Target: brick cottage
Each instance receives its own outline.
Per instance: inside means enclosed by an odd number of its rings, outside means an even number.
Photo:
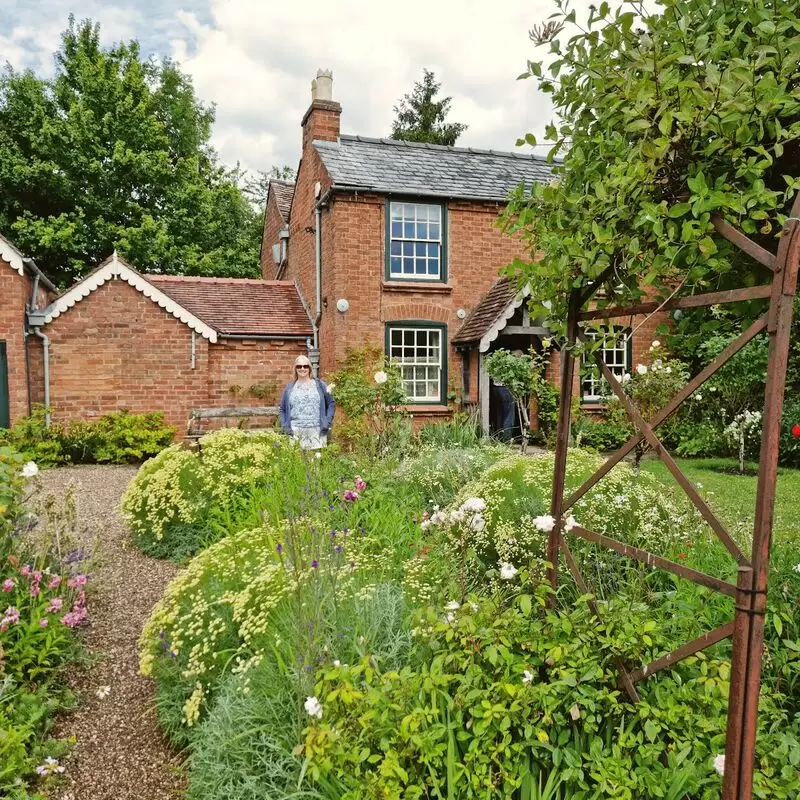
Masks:
[[[136,413],[163,410],[166,419],[183,436],[192,408],[275,405],[285,382],[291,377],[294,358],[305,351],[313,329],[294,285],[285,281],[182,277],[141,274],[115,254],[84,279],[58,297],[42,295],[54,287],[40,278],[39,301],[31,303],[30,285],[37,273],[18,268],[22,256],[2,239],[0,326],[5,362],[0,364],[0,376],[5,376],[11,421],[27,414],[31,403],[40,402],[52,407],[55,420],[90,419],[124,408]]]
[[[295,185],[274,181],[270,184],[265,213],[261,260],[263,277],[294,280],[311,315],[321,374],[328,374],[342,362],[347,349],[375,342],[401,366],[411,414],[419,421],[446,418],[452,412],[447,398],[459,395],[467,407],[477,407],[484,430],[492,430],[496,399],[484,367],[484,357],[496,348],[517,349],[539,348],[547,331],[528,315],[524,298],[498,272],[515,258],[528,256],[516,239],[503,235],[496,224],[512,188],[553,180],[549,163],[539,156],[350,136],[340,134],[341,105],[332,99],[332,74],[321,70],[312,84],[312,101],[302,120],[302,154]],[[618,375],[645,358],[659,317],[647,320],[627,343],[605,350],[606,361]],[[579,385],[585,405],[597,407],[600,382],[587,376]],[[550,363],[549,377],[557,382],[559,362],[557,353]],[[629,320],[621,324],[634,330],[641,320]]]

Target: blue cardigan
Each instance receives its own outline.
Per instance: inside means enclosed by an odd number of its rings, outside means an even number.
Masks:
[[[322,433],[327,433],[331,426],[335,411],[335,402],[325,383],[318,379],[313,379],[320,395],[320,429]],[[282,395],[280,403],[280,422],[281,426],[285,432],[291,434],[290,410],[289,401],[290,395],[296,381],[291,381],[285,388]]]

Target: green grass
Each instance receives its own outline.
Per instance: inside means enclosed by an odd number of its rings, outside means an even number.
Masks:
[[[718,469],[738,466],[734,459],[676,459],[678,465],[690,481],[699,488],[700,493],[714,512],[732,533],[751,533],[754,519],[757,476],[727,474]],[[773,540],[778,541],[797,538],[800,534],[800,504],[796,501],[800,494],[800,470],[783,468],[778,473],[775,507]],[[665,484],[677,487],[675,480],[661,461],[653,459],[642,461],[642,468],[662,480]],[[747,464],[750,469],[757,469],[757,464]]]

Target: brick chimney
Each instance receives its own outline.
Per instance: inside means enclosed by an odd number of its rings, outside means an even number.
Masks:
[[[312,101],[301,123],[303,132],[302,147],[304,152],[314,140],[338,141],[340,132],[340,126],[341,104],[332,100],[332,71],[319,69],[316,79],[312,81],[311,87]]]

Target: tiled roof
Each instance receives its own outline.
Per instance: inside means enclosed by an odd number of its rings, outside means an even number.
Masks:
[[[270,180],[270,188],[274,194],[280,215],[285,223],[288,223],[292,201],[296,184],[279,180]]]
[[[551,168],[544,157],[530,154],[500,152],[382,139],[342,135],[338,142],[317,141],[313,143],[331,177],[334,188],[346,188],[422,196],[449,197],[504,202],[511,190],[521,184],[544,183],[553,179]]]
[[[452,340],[454,346],[465,345],[480,341],[486,333],[490,330],[517,295],[515,288],[508,278],[500,278],[490,289],[468,316]]]
[[[312,327],[294,284],[287,281],[269,281],[253,279],[212,278],[145,274],[144,278],[202,321],[222,335],[287,336],[313,336]]]

